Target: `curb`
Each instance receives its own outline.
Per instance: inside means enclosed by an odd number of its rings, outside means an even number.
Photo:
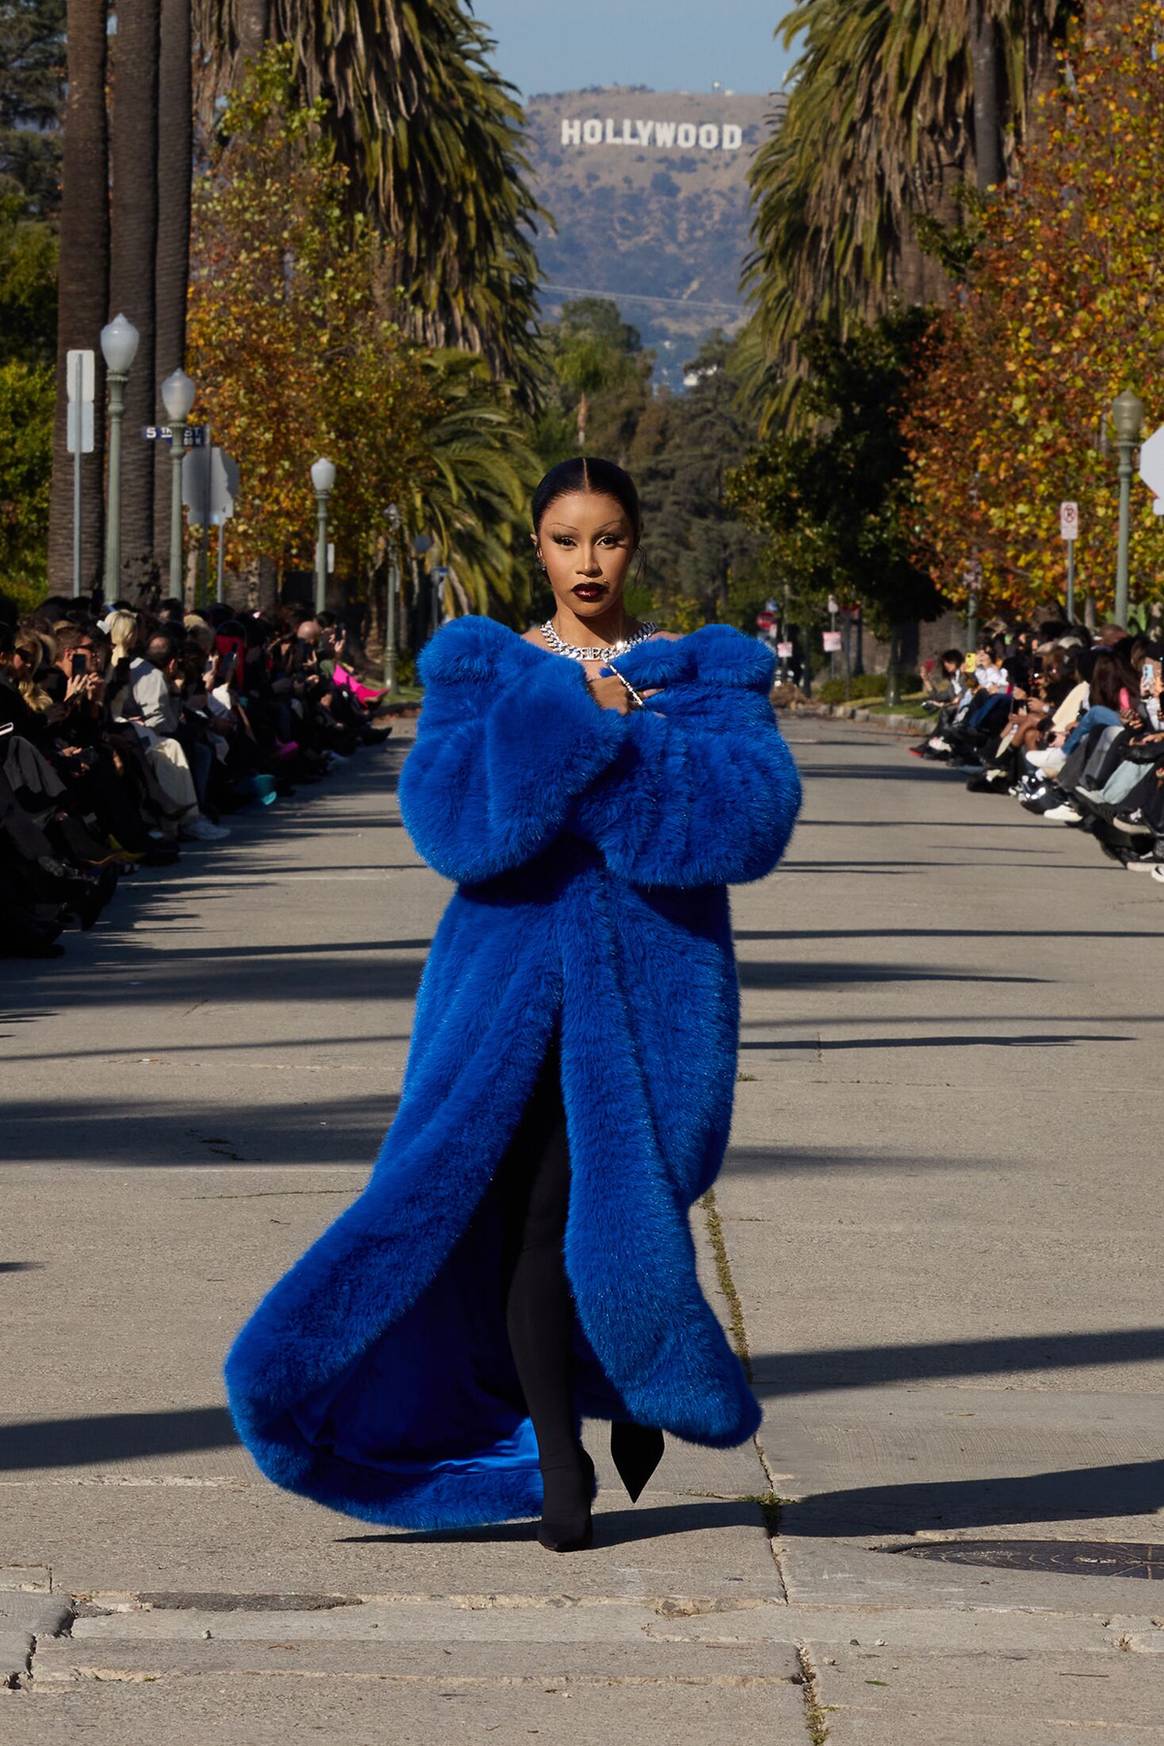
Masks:
[[[792,716],[839,720],[878,728],[900,735],[918,736],[927,730],[927,719],[896,714],[886,715],[874,715],[871,711],[850,705],[808,704],[788,706],[787,713]]]

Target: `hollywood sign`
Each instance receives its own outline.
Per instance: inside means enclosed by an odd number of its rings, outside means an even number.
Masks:
[[[735,151],[742,147],[743,128],[736,124],[669,122],[626,118],[619,123],[612,118],[568,119],[564,117],[561,121],[561,145],[568,146],[614,145],[644,147]]]

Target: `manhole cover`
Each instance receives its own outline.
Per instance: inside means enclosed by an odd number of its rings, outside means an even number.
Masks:
[[[1035,1540],[945,1541],[894,1549],[906,1555],[936,1561],[1078,1575],[1157,1579],[1164,1579],[1164,1545],[1144,1543],[1047,1541]]]

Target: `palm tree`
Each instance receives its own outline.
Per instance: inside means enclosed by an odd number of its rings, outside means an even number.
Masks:
[[[158,94],[157,167],[158,211],[155,282],[156,310],[155,375],[160,381],[184,363],[189,251],[192,166],[192,84],[190,14],[189,0],[161,0]],[[170,453],[163,444],[156,445],[154,484],[154,548],[172,592],[181,586],[181,578],[168,578],[170,503]]]
[[[68,349],[97,348],[97,336],[107,317],[109,263],[108,148],[105,100],[107,37],[107,0],[68,0],[67,95],[65,110],[61,214],[56,407],[48,558],[49,588],[67,593],[72,586],[73,462],[66,449],[65,355]],[[102,486],[103,424],[99,411],[103,403],[104,383],[101,354],[97,349],[96,454],[85,458],[82,470],[83,585],[88,585],[101,575],[103,527]]]
[[[1048,50],[1069,9],[1064,0],[802,0],[781,27],[785,41],[804,35],[783,127],[760,148],[752,168],[754,250],[746,265],[745,280],[756,305],[760,352],[787,389],[797,374],[796,338],[810,322],[846,323],[880,314],[897,297],[913,303],[939,300],[948,288],[944,272],[918,246],[919,223],[956,224],[961,190],[967,183],[985,190],[1013,165],[1027,125],[1031,91],[1053,62]]]
[[[141,428],[155,420],[158,386],[155,376],[155,275],[158,232],[158,77],[160,33],[160,0],[138,0],[120,7],[112,57],[111,152],[112,185],[110,287],[110,313],[125,313],[141,333],[139,349],[126,386],[121,478],[122,525],[121,550],[131,567],[152,555],[154,540],[153,500],[154,466],[153,446],[142,441]]]
[[[428,345],[466,349],[484,356],[496,376],[514,381],[525,399],[536,399],[539,376],[529,337],[536,318],[537,263],[530,234],[539,212],[527,184],[528,166],[520,137],[523,115],[509,88],[487,62],[492,43],[463,0],[271,0],[261,4],[270,37],[293,45],[298,92],[310,102],[322,95],[329,105],[324,125],[349,173],[352,202],[372,216],[392,251],[394,277],[411,306],[414,335]],[[234,83],[259,19],[255,0],[193,0],[200,75],[199,112],[209,125],[216,98]]]
[[[433,377],[444,410],[427,434],[426,477],[417,490],[410,521],[431,535],[436,556],[449,570],[449,594],[463,609],[519,621],[531,600],[533,570],[527,545],[528,501],[543,467],[531,447],[522,414],[500,394],[484,361],[466,353],[449,350],[429,354],[423,364]]]

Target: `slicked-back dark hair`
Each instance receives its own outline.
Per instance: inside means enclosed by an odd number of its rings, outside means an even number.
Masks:
[[[544,515],[555,500],[568,494],[582,492],[608,495],[618,502],[630,521],[636,545],[641,538],[642,518],[637,490],[629,474],[615,463],[598,457],[579,456],[559,463],[542,478],[533,495],[531,513],[534,532],[538,535]]]

